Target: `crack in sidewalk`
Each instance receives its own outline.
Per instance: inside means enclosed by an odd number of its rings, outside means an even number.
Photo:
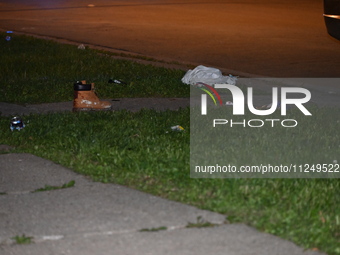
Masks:
[[[173,231],[182,229],[195,228],[200,228],[200,226],[194,227],[188,225],[193,224],[189,222],[188,224],[184,225],[173,226],[167,227],[162,227],[155,231],[140,231],[143,229],[136,229],[116,230],[96,232],[96,231],[91,232],[68,234],[44,235],[28,235],[32,239],[32,243],[37,243],[35,244],[41,243],[47,241],[56,241],[63,240],[69,238],[86,238],[106,236],[118,235],[122,234],[150,232],[152,233],[162,231]],[[15,245],[16,241],[11,237],[0,238],[0,246],[8,246]],[[205,227],[217,227],[228,223],[224,221],[222,222],[214,222],[210,223],[210,225]]]

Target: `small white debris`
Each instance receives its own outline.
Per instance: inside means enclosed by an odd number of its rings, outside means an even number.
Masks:
[[[171,127],[172,131],[184,131],[184,128],[182,126],[178,125],[174,126]]]
[[[84,44],[80,44],[78,47],[78,49],[85,50],[85,48]]]

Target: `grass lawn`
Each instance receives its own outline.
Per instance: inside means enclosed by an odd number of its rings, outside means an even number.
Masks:
[[[152,110],[144,110],[134,113],[124,111],[106,112],[56,113],[40,115],[32,114],[23,118],[27,125],[22,131],[11,132],[9,128],[9,117],[0,116],[0,144],[7,144],[16,147],[13,151],[31,153],[61,164],[98,181],[118,183],[154,194],[209,210],[225,214],[230,222],[243,222],[253,226],[260,230],[291,240],[308,249],[316,248],[332,255],[340,254],[340,179],[190,179],[189,163],[190,151],[190,109],[182,109],[178,111],[157,112]],[[53,102],[72,100],[72,85],[74,81],[85,79],[96,84],[101,98],[127,97],[150,97],[154,96],[175,97],[189,96],[189,88],[179,82],[185,72],[141,65],[104,56],[90,50],[78,50],[76,46],[62,45],[47,41],[14,35],[12,42],[0,41],[0,102],[32,103]],[[265,130],[247,134],[245,129],[235,129],[226,155],[232,155],[234,161],[243,164],[245,153],[253,156],[248,158],[248,164],[257,164],[256,158],[265,158],[264,151],[274,153],[287,163],[292,158],[297,158],[303,162],[308,162],[325,154],[334,160],[340,161],[339,109],[320,109],[313,110],[313,119],[306,119],[289,135],[285,129]],[[107,82],[111,78],[125,80],[127,85],[113,85]],[[179,124],[185,128],[185,132],[172,132],[170,127]],[[0,33],[0,38],[6,35]],[[286,144],[283,148],[280,144]]]
[[[68,101],[73,100],[73,83],[82,80],[96,84],[96,91],[101,98],[138,97],[188,97],[190,88],[181,84],[181,79],[184,74],[184,71],[161,68],[156,68],[150,65],[137,64],[130,61],[116,60],[109,55],[99,54],[93,50],[79,50],[75,45],[64,45],[49,41],[23,36],[14,35],[12,41],[0,40],[0,80],[1,84],[0,91],[0,101],[18,103],[38,103]],[[109,79],[122,81],[128,84],[108,83]],[[0,32],[0,38],[5,38],[5,34]]]

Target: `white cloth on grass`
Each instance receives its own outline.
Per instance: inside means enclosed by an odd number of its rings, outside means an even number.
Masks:
[[[206,67],[202,65],[198,65],[195,69],[191,70],[188,70],[182,79],[182,82],[186,84],[193,85],[194,85],[199,82],[205,83],[209,85],[218,84],[223,84],[227,83],[228,84],[235,85],[236,83],[237,77],[231,75],[227,76],[223,76],[221,71],[218,69],[210,67]]]

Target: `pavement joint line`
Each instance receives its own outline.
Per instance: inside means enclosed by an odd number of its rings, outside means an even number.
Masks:
[[[4,194],[2,194],[3,196],[10,195],[24,195],[32,193],[32,191],[28,191],[28,190],[26,191],[16,191],[4,192]]]
[[[32,243],[40,243],[48,241],[57,241],[69,238],[77,237],[84,238],[99,237],[103,236],[122,235],[132,233],[143,233],[139,230],[133,229],[126,229],[128,230],[108,231],[98,232],[78,233],[70,234],[62,235],[64,234],[46,235],[28,235],[26,236],[32,238]],[[173,231],[185,229],[195,229],[200,227],[194,227],[188,228],[187,225],[181,225],[175,226],[166,227],[166,229],[157,231],[143,231],[144,234],[146,232],[151,234],[156,232],[160,232]],[[15,245],[16,241],[11,237],[0,238],[0,246],[8,246]],[[207,227],[201,227],[206,228],[217,227],[228,224],[224,221],[222,222],[211,222],[215,226]]]
[[[9,195],[15,196],[16,195],[24,195],[37,193],[46,192],[51,192],[55,191],[60,190],[62,189],[54,189],[54,190],[38,191],[34,190],[32,191],[28,190],[24,191],[16,191],[4,192],[4,194],[0,194],[4,196]]]
[[[24,195],[38,193],[47,192],[51,192],[61,190],[72,188],[77,188],[72,186],[72,187],[63,188],[59,188],[48,190],[37,191],[37,189],[33,190],[15,191],[1,191],[0,194],[1,196],[12,195]],[[83,186],[88,186],[91,184],[80,184]],[[78,183],[77,185],[79,185]],[[43,186],[42,188],[44,188]]]

